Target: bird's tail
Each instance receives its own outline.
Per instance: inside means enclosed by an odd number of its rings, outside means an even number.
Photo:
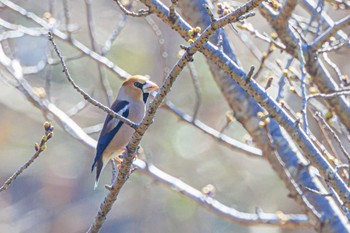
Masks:
[[[92,166],[91,172],[93,172],[93,171],[96,166],[96,175],[94,187],[94,191],[98,186],[99,180],[101,173],[107,164],[108,163],[108,159],[107,161],[103,161],[106,159],[101,158],[101,159],[94,161],[93,165]]]
[[[98,184],[99,180],[96,180],[94,185],[94,189],[95,191],[98,186]]]

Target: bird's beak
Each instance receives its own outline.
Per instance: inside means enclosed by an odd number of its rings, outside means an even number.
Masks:
[[[159,89],[158,85],[148,80],[143,86],[142,89],[144,94],[145,93],[151,93],[151,92],[156,90]]]

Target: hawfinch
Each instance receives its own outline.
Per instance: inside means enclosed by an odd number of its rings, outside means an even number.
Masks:
[[[112,110],[126,118],[136,123],[140,123],[145,114],[147,100],[150,92],[157,90],[158,86],[154,83],[150,81],[145,77],[140,75],[136,75],[130,77],[124,81],[120,89],[117,97],[111,108]],[[109,161],[109,160],[122,154],[134,131],[131,127],[125,124],[121,121],[109,115],[107,115],[98,141],[96,155],[91,172],[96,166],[96,172],[95,189],[97,187],[100,175],[102,171]]]

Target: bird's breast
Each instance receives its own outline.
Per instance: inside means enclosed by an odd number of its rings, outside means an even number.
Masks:
[[[145,104],[142,102],[135,102],[137,103],[130,104],[129,111],[129,117],[127,118],[136,123],[140,123],[142,120],[145,114]]]

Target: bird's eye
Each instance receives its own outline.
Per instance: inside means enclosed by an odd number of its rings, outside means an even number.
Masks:
[[[139,83],[140,82],[135,82],[134,85],[136,87],[142,89],[143,84]]]

